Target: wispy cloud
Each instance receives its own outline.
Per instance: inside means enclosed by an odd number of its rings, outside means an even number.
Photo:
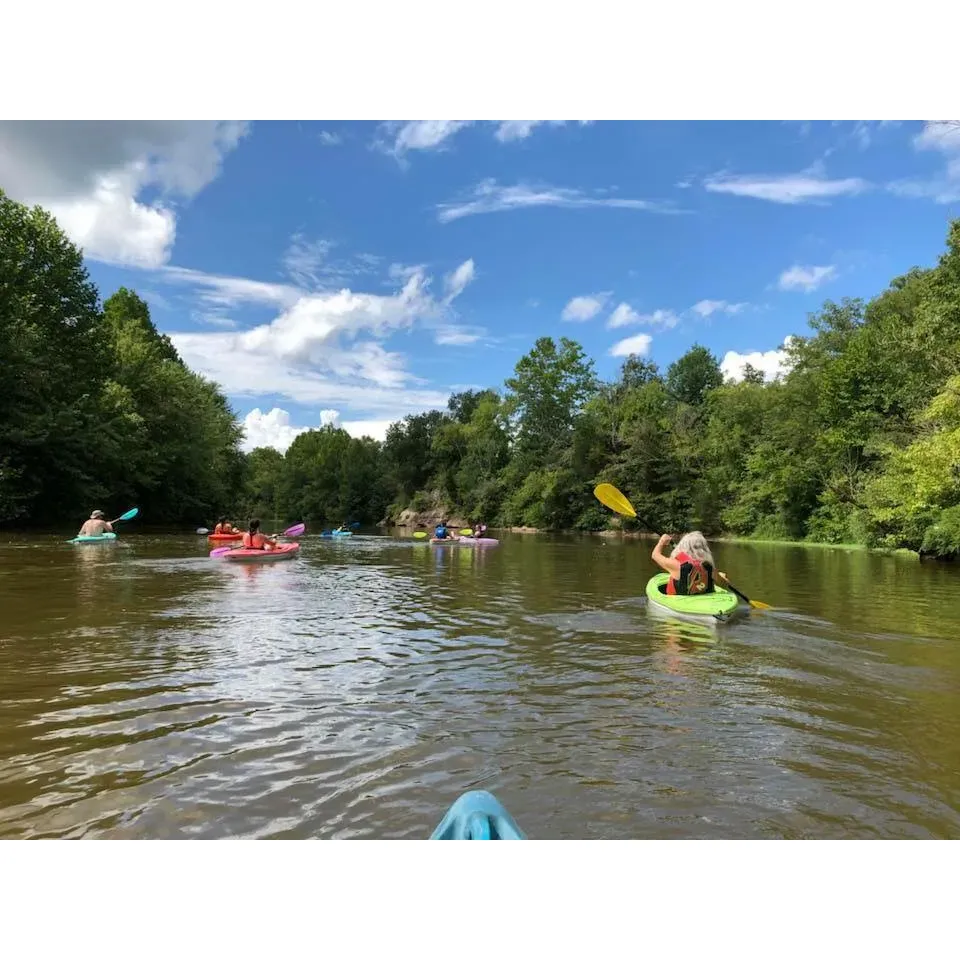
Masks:
[[[807,203],[823,203],[832,198],[857,195],[870,188],[868,181],[856,177],[837,179],[830,179],[814,168],[804,172],[792,174],[750,174],[738,175],[716,174],[703,181],[706,191],[758,199],[781,204],[792,205]]]
[[[626,357],[631,355],[644,356],[648,356],[653,337],[647,334],[637,334],[637,335],[620,340],[611,347],[609,352],[611,356],[618,357]]]
[[[380,265],[380,258],[369,254],[361,254],[335,259],[331,255],[337,244],[324,238],[309,240],[300,233],[293,235],[282,260],[285,273],[299,286],[306,289],[324,289],[349,285],[359,277],[372,273]]]
[[[474,121],[464,120],[420,120],[405,122],[389,122],[382,126],[390,141],[389,146],[391,152],[400,155],[412,150],[431,150],[442,149],[450,138],[463,129],[473,124]]]
[[[731,303],[724,300],[715,300],[705,299],[698,302],[691,307],[691,311],[704,318],[708,318],[715,313],[722,313],[733,315],[740,313],[748,304],[741,302]]]
[[[475,265],[472,257],[461,264],[451,273],[445,277],[446,299],[448,303],[461,294],[466,287],[475,279]]]
[[[561,317],[564,321],[573,322],[582,322],[590,320],[601,311],[611,295],[609,291],[574,297],[564,306]]]
[[[815,290],[825,283],[835,278],[837,273],[836,267],[832,265],[807,266],[794,265],[781,273],[777,282],[777,287],[783,291],[800,291],[809,293]]]
[[[919,151],[936,151],[942,153],[947,163],[943,170],[936,176],[924,179],[916,178],[899,180],[888,184],[888,189],[900,196],[911,198],[930,199],[939,204],[953,203],[960,200],[960,121],[928,121],[921,132],[913,140],[914,148]]]
[[[413,120],[409,121],[390,121],[381,125],[381,138],[376,142],[380,148],[399,157],[411,151],[445,150],[450,140],[463,129],[476,125],[477,121],[453,120]],[[493,126],[495,139],[504,143],[527,139],[536,128],[544,125],[558,127],[568,124],[568,120],[499,120],[485,122],[484,126]],[[582,120],[576,122],[586,126],[593,121]]]
[[[445,324],[436,327],[434,333],[434,341],[437,345],[446,346],[456,346],[471,345],[483,339],[486,333],[485,328],[477,327],[460,326],[451,324]]]
[[[518,184],[513,186],[499,185],[495,179],[486,179],[475,185],[463,199],[437,204],[437,217],[440,222],[447,223],[466,216],[538,207],[554,207],[570,209],[597,208],[601,207],[626,209],[665,214],[680,212],[667,202],[641,199],[623,198],[603,195],[598,191],[589,192],[580,189],[540,185]]]
[[[244,304],[257,304],[284,307],[293,305],[302,295],[303,291],[292,285],[271,283],[237,277],[218,275],[181,267],[166,267],[156,274],[157,280],[193,287],[200,301],[210,306],[232,308]]]
[[[496,139],[502,142],[524,139],[530,135],[536,127],[545,124],[552,126],[563,126],[570,121],[564,120],[502,120],[494,122],[498,125],[495,132]],[[579,120],[578,124],[584,126],[593,122],[586,120]]]
[[[318,138],[321,144],[325,146],[337,146],[343,144],[343,137],[339,134],[332,131],[324,130],[318,134]]]

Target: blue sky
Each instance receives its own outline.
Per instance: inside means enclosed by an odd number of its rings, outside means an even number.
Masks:
[[[248,444],[271,443],[283,449],[298,431],[327,421],[381,437],[390,420],[438,404],[463,386],[499,385],[538,336],[569,336],[581,341],[602,375],[612,377],[626,352],[640,352],[665,367],[697,341],[709,347],[734,377],[747,356],[774,376],[785,336],[806,331],[806,316],[828,298],[873,295],[912,265],[933,265],[960,204],[960,132],[954,127],[911,122],[601,123],[539,121],[348,123],[137,122],[122,123],[4,123],[0,129],[0,186],[17,199],[46,204],[81,246],[103,297],[124,284],[146,296],[159,329],[171,334],[188,364],[221,383],[248,429]]]

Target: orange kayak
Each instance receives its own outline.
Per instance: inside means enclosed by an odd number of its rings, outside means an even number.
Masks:
[[[243,536],[242,531],[237,533],[219,534],[209,534],[207,539],[211,542],[218,543],[227,543],[242,540]]]

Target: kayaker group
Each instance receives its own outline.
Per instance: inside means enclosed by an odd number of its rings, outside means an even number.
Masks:
[[[471,525],[469,533],[462,532],[455,538],[447,526],[447,519],[442,519],[435,528],[434,535],[434,540],[459,539],[468,538],[477,539],[481,539],[486,536],[487,526],[479,521],[475,522]]]

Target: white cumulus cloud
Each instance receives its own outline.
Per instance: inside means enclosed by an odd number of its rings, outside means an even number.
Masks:
[[[832,265],[807,266],[794,265],[780,274],[777,283],[779,289],[785,291],[801,291],[809,293],[815,290],[823,284],[835,278],[836,274],[836,267]]]
[[[748,364],[755,369],[763,372],[765,380],[771,381],[785,374],[789,369],[786,350],[793,338],[789,336],[784,339],[783,347],[765,352],[758,351],[742,354],[735,351],[727,351],[721,362],[720,367],[725,379],[739,382],[743,379],[745,368]]]
[[[288,410],[275,407],[265,414],[258,407],[250,411],[243,420],[244,440],[241,447],[248,452],[259,447],[271,447],[282,453],[286,452],[297,436],[311,429],[331,425],[344,429],[350,436],[358,438],[366,436],[379,441],[384,441],[387,429],[394,420],[340,420],[340,411],[333,409],[321,410],[318,423],[314,427],[293,425]]]
[[[383,346],[391,335],[421,324],[449,342],[473,342],[476,328],[457,328],[450,304],[452,290],[441,300],[430,294],[431,279],[422,268],[407,269],[397,279],[399,287],[391,294],[357,292],[349,290],[311,292],[291,286],[170,269],[159,275],[173,283],[189,285],[201,300],[211,300],[211,306],[238,306],[248,303],[275,306],[279,311],[273,320],[244,330],[173,332],[170,336],[187,365],[220,384],[229,397],[285,397],[295,402],[352,412],[344,424],[362,422],[354,416],[370,417],[371,424],[427,409],[445,407],[447,393],[430,388],[406,369],[406,357]],[[452,273],[463,281],[466,271],[459,268]]]
[[[248,129],[244,122],[227,121],[0,121],[0,183],[11,197],[29,204],[40,204],[51,211],[70,238],[82,248],[87,258],[113,264],[152,268],[160,266],[168,261],[176,234],[176,199],[189,200],[219,175],[225,155],[235,148]],[[146,191],[158,195],[147,203],[142,197]]]
[[[606,328],[613,329],[629,325],[640,322],[640,315],[627,303],[621,302],[613,311],[607,321]]]
[[[652,337],[647,334],[637,334],[637,335],[620,340],[612,346],[609,352],[611,356],[618,357],[626,357],[632,355],[643,357],[648,355],[652,341]]]
[[[601,311],[611,295],[609,291],[586,295],[573,297],[562,310],[561,317],[564,321],[573,322],[582,322],[590,320]]]

